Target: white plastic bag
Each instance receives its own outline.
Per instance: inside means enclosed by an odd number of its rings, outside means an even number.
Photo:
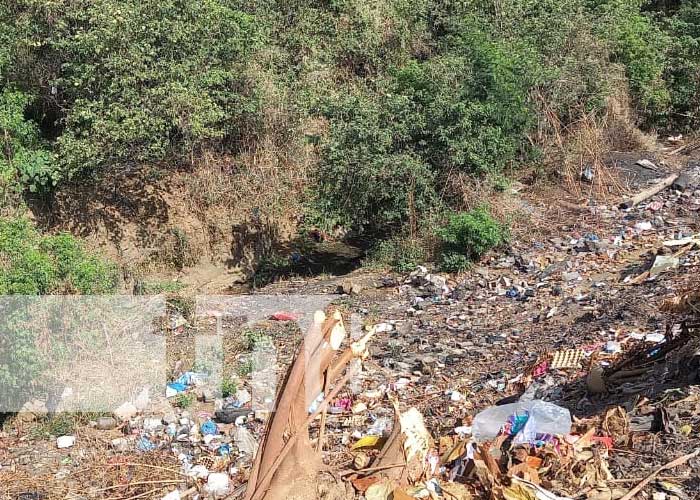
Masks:
[[[533,400],[492,407],[485,410],[476,415],[472,427],[472,435],[477,442],[482,442],[494,439],[498,435],[510,416],[515,414],[523,416],[528,411],[529,417],[525,425],[514,439],[515,443],[533,442],[538,434],[566,435],[570,432],[572,423],[569,410],[541,400]]]

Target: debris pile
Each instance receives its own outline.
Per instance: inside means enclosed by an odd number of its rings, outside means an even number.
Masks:
[[[298,498],[392,500],[423,499],[576,500],[689,500],[700,496],[700,282],[697,278],[700,256],[697,216],[700,205],[700,171],[677,176],[647,160],[637,166],[658,177],[623,202],[578,207],[575,215],[547,212],[547,228],[481,262],[463,276],[447,277],[420,265],[407,276],[353,275],[352,279],[309,283],[310,290],[339,294],[332,313],[318,313],[307,336],[286,334],[274,339],[284,380],[271,399],[273,412],[255,410],[256,391],[251,382],[233,384],[224,396],[211,388],[208,374],[192,367],[174,372],[166,391],[168,405],[146,392],[73,432],[63,429],[50,435],[41,454],[23,429],[0,435],[1,498],[72,498],[217,498],[259,500]],[[21,426],[46,421],[45,407],[33,401]],[[295,323],[295,313],[276,312],[271,323]]]

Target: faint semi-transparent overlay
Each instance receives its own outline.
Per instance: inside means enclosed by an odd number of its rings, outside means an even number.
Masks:
[[[167,360],[168,343],[178,342],[178,329],[194,336],[195,369],[204,373],[205,385],[218,397],[224,371],[226,339],[242,334],[246,327],[280,312],[291,313],[295,317],[301,332],[308,332],[315,311],[323,309],[338,296],[321,295],[272,296],[268,295],[218,296],[198,296],[194,298],[194,308],[187,322],[168,306],[164,296],[6,296],[0,297],[0,412],[18,412],[29,402],[42,401],[49,411],[109,412],[126,402],[164,398],[166,387],[173,376],[172,360]],[[274,341],[255,342],[247,361],[250,365],[247,377],[254,409],[270,410],[279,384],[280,368]],[[359,329],[359,321],[352,321],[352,326]]]

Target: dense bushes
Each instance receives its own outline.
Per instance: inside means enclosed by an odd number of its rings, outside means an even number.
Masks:
[[[359,230],[398,227],[412,212],[423,213],[439,200],[439,185],[453,172],[482,173],[498,170],[518,156],[522,146],[522,138],[535,118],[526,100],[530,83],[523,74],[525,61],[519,61],[502,45],[490,39],[474,19],[463,24],[464,32],[450,42],[450,51],[426,61],[415,60],[389,70],[387,75],[374,81],[372,89],[366,85],[350,88],[349,97],[327,99],[322,111],[330,123],[330,130],[322,148],[319,178],[321,194],[317,199],[326,225],[342,224]]]
[[[41,236],[27,219],[0,219],[0,296],[14,295],[69,294],[102,294],[116,291],[118,280],[117,269],[113,264],[86,250],[80,242],[70,235]],[[2,403],[0,414],[4,409],[19,408],[25,401],[29,389],[34,386],[46,360],[40,355],[37,344],[38,329],[33,325],[35,320],[30,312],[32,302],[20,297],[9,299],[4,296],[0,304],[0,399]]]
[[[118,275],[115,266],[98,256],[87,251],[80,242],[70,235],[41,236],[27,219],[0,219],[0,295],[16,294],[29,295],[60,293],[101,294],[115,291],[118,281]]]
[[[0,177],[4,185],[38,191],[72,175],[116,168],[135,162],[196,162],[206,151],[238,166],[255,157],[263,136],[280,168],[310,168],[314,185],[309,192],[307,220],[326,226],[342,225],[358,231],[395,232],[407,219],[450,203],[446,180],[456,172],[478,174],[527,160],[556,132],[547,128],[572,124],[584,113],[600,112],[611,95],[630,93],[639,121],[648,127],[691,128],[700,125],[699,71],[700,65],[700,9],[695,1],[657,2],[638,0],[468,0],[459,3],[440,0],[340,0],[329,2],[290,0],[143,0],[11,0],[0,5],[0,146]],[[285,155],[313,149],[315,161],[295,162]]]
[[[29,96],[21,92],[8,89],[3,89],[0,94],[0,192],[17,191],[25,187],[32,191],[55,186],[59,179],[54,157],[41,139],[38,128],[34,122],[25,119],[24,112],[30,101]]]
[[[34,96],[32,115],[45,126],[45,133],[55,137],[54,149],[64,177],[76,171],[122,163],[160,160],[175,154],[198,154],[204,147],[232,143],[253,126],[249,117],[255,114],[255,98],[244,77],[249,56],[258,45],[255,23],[252,17],[230,6],[231,2],[215,0],[193,1],[145,1],[101,0],[88,2],[15,0],[10,3],[4,28],[16,23],[15,46],[5,67],[6,77]]]
[[[674,15],[665,21],[672,40],[665,77],[670,89],[672,103],[670,121],[681,126],[686,130],[697,129],[700,125],[700,6],[697,2],[685,1]]]

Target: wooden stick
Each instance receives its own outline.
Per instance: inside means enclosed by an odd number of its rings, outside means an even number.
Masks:
[[[585,211],[590,211],[590,207],[586,205],[577,204],[573,203],[563,200],[558,200],[557,203],[562,207],[569,210],[574,211],[584,212]]]
[[[179,475],[184,476],[188,476],[182,472],[175,469],[159,466],[154,465],[135,462],[125,462],[121,463],[108,464],[105,466],[109,467],[132,466],[149,468],[167,471]]]
[[[685,463],[691,459],[697,457],[700,453],[700,449],[696,449],[694,452],[680,457],[660,467],[649,475],[619,500],[630,500],[658,475],[663,471],[676,467]]]
[[[318,439],[316,450],[318,452],[322,452],[323,448],[323,443],[325,436],[325,432],[327,413],[327,405],[323,410],[320,423]],[[324,383],[324,387],[323,391],[324,395],[328,392],[329,379],[326,373]]]
[[[674,183],[679,176],[679,174],[675,173],[668,176],[653,186],[642,191],[621,203],[619,208],[626,209],[631,208],[636,205],[662,191]]]
[[[692,479],[692,476],[658,476],[656,479],[665,481],[668,480]],[[638,482],[643,479],[637,478],[630,478],[628,479],[609,479],[605,481],[615,483],[623,483]]]

